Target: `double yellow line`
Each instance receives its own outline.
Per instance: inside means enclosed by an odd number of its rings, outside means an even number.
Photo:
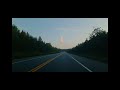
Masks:
[[[35,72],[43,67],[55,59],[63,54],[63,53],[59,55],[51,59],[50,59],[43,63],[34,68],[27,72]]]

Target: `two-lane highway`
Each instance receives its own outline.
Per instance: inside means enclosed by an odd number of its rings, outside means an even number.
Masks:
[[[60,53],[52,54],[43,56],[30,59],[20,61],[12,63],[12,72],[108,72],[108,65],[103,63],[92,60],[82,57],[80,57],[76,55],[70,54],[66,52],[62,52]]]

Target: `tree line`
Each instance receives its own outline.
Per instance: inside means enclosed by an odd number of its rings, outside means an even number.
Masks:
[[[100,28],[95,28],[91,34],[90,34],[89,38],[84,41],[83,43],[79,44],[71,49],[68,50],[68,52],[73,53],[78,55],[83,56],[94,59],[104,62],[108,62],[108,32],[107,32]]]
[[[13,59],[18,58],[26,57],[31,56],[41,55],[46,54],[59,52],[59,49],[58,49],[54,47],[49,43],[45,43],[39,35],[39,38],[34,37],[29,34],[28,32],[24,32],[23,30],[21,31],[18,29],[16,25],[12,25],[12,57]]]

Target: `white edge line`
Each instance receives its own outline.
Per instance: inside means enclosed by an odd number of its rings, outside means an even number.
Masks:
[[[40,56],[42,57],[39,56],[37,57],[36,57],[29,59],[21,61],[13,62],[12,64],[23,62],[32,60],[44,57],[47,57],[45,56]],[[49,56],[49,55],[48,54],[48,56]]]
[[[42,58],[43,57],[47,57],[45,56],[38,57],[40,56],[33,58],[21,61],[13,62],[12,64],[23,62],[28,61],[35,59]],[[51,55],[46,55],[49,56]]]
[[[90,72],[94,72],[81,63],[68,54],[69,56],[82,66],[87,70]]]
[[[34,58],[21,61],[13,62],[12,64],[23,62],[28,61],[35,59],[42,58],[40,57],[36,58]]]

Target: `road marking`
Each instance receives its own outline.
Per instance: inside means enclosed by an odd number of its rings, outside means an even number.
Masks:
[[[84,65],[71,56],[68,54],[69,56],[79,64],[84,67],[84,68],[90,72],[94,72],[88,68]]]
[[[28,61],[35,59],[42,58],[40,57],[36,58],[34,58],[21,61],[13,62],[12,64],[23,62]]]
[[[28,61],[35,59],[41,58],[44,57],[49,56],[51,55],[46,55],[44,56],[40,56],[29,59],[20,61],[14,62],[12,64],[23,62]]]
[[[59,55],[51,59],[50,59],[43,63],[34,68],[27,72],[35,72],[43,67],[55,59],[63,54],[63,53]]]

